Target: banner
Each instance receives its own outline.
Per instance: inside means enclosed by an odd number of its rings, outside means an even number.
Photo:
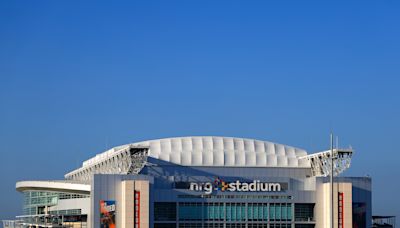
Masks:
[[[100,200],[100,227],[103,228],[115,228],[115,212],[116,210],[115,201],[109,200]]]

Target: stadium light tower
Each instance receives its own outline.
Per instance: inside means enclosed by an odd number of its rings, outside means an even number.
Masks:
[[[334,165],[331,165],[330,180],[330,187],[331,203],[330,207],[331,217],[331,228],[334,228],[334,209],[333,205],[334,201],[333,190],[333,175]],[[330,151],[331,155],[330,158],[331,164],[333,164],[333,135],[331,132],[330,137]]]
[[[331,216],[330,222],[331,228],[334,228],[334,210],[333,201],[334,197],[333,192],[333,180],[334,176],[337,176],[343,172],[350,167],[352,155],[353,155],[353,148],[344,149],[334,148],[333,145],[333,133],[330,136],[330,150],[325,151],[312,154],[299,158],[302,159],[306,159],[310,162],[311,168],[311,176],[317,177],[319,176],[325,177],[330,176],[330,189],[331,199],[330,218]]]

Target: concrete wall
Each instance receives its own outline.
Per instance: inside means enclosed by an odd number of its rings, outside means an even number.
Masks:
[[[122,181],[121,186],[121,195],[122,193],[121,200],[122,207],[121,210],[121,228],[134,228],[134,199],[135,181],[129,180],[125,180],[127,181]]]
[[[81,209],[81,214],[89,214],[90,212],[90,198],[78,198],[74,199],[66,199],[58,200],[57,205],[50,207],[51,212],[52,211],[58,210],[62,210]]]
[[[339,210],[338,201],[338,192],[343,193],[344,198],[343,201],[343,214],[344,228],[352,228],[352,183],[340,183],[336,182],[334,185],[333,192],[334,222],[334,227],[338,228],[338,208]],[[319,185],[317,190],[318,194],[315,208],[316,228],[321,228],[330,227],[331,215],[331,194],[330,196],[331,187],[330,183],[323,183]]]
[[[150,224],[149,217],[150,212],[149,208],[150,200],[150,190],[149,181],[138,180],[136,181],[135,182],[135,191],[141,192],[140,193],[140,215],[139,213],[140,219],[140,228],[149,228]]]
[[[136,189],[149,192],[149,191],[148,183],[146,188],[146,182],[151,184],[154,180],[150,177],[141,175],[105,175],[95,174],[92,180],[91,189],[91,213],[88,219],[88,227],[100,227],[100,200],[116,200],[116,227],[128,227],[132,228],[133,226],[133,207],[134,198],[133,193]],[[144,222],[141,226],[141,228],[148,228],[148,218],[146,227],[146,215],[144,214]],[[146,193],[143,198],[144,201],[149,200],[149,193]],[[148,207],[149,203],[141,202],[141,206]],[[143,213],[149,214],[149,210],[143,209]]]
[[[337,219],[338,211],[338,192],[344,192],[344,203],[345,205],[344,210],[345,216],[344,214],[345,227],[353,228],[353,208],[354,204],[360,203],[364,204],[366,213],[365,218],[365,227],[371,227],[372,210],[371,195],[372,195],[371,188],[371,179],[367,177],[339,177],[334,179],[334,222],[335,228],[337,227],[338,217]],[[320,228],[329,227],[330,223],[330,204],[331,200],[330,195],[330,186],[328,178],[317,178],[317,185],[315,213],[317,223],[316,224],[316,228]]]

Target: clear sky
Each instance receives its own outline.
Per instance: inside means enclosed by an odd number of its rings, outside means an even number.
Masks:
[[[373,214],[392,214],[400,216],[398,195],[400,191],[399,173],[400,103],[400,2],[396,0],[328,1],[94,1],[5,1],[0,1],[0,151],[1,155],[0,184],[0,219],[9,218],[21,213],[22,196],[15,191],[15,181],[31,179],[62,179],[65,173],[78,167],[82,161],[110,147],[141,140],[175,136],[214,135],[255,138],[299,147],[314,152],[329,148],[329,133],[333,131],[337,135],[342,146],[352,145],[356,152],[348,176],[361,176],[370,175],[373,179]]]

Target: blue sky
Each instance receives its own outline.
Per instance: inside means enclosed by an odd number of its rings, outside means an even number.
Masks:
[[[15,191],[15,181],[30,179],[60,179],[67,172],[77,167],[84,160],[110,147],[140,140],[177,136],[200,135],[215,135],[245,137],[272,141],[303,148],[312,153],[329,147],[329,134],[332,130],[337,135],[342,146],[352,145],[356,152],[348,176],[373,176],[373,214],[394,214],[400,217],[400,208],[396,199],[400,188],[397,171],[400,158],[398,147],[400,124],[400,2],[392,0],[360,1],[104,1],[0,1],[0,151],[3,163],[0,167],[0,202],[11,209],[0,213],[0,219],[9,218],[21,213],[21,195]]]

